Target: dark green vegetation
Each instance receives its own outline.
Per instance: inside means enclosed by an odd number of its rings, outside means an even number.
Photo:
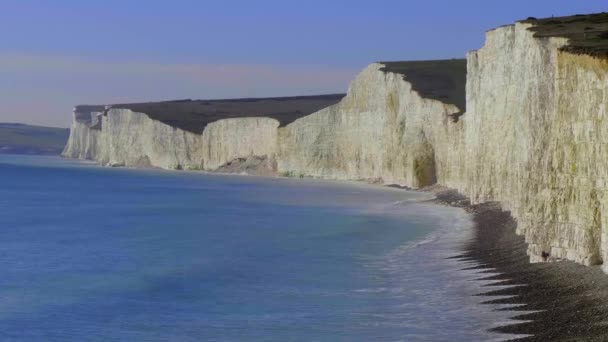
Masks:
[[[578,15],[563,17],[557,17],[538,19],[531,17],[521,22],[536,25],[529,30],[535,32],[534,36],[539,38],[544,37],[563,37],[569,39],[569,45],[562,48],[563,51],[579,54],[586,54],[598,57],[608,57],[608,13],[595,13],[597,14]]]
[[[422,97],[438,100],[442,102],[457,105],[463,112],[466,108],[465,90],[466,86],[466,59],[453,59],[449,60],[412,61],[396,62],[380,62],[386,66],[381,71],[402,74],[404,79],[412,85],[413,89],[419,93]]]
[[[75,111],[78,112],[100,112],[104,110],[105,108],[105,106],[101,105],[79,105],[75,107]]]
[[[10,123],[0,123],[0,153],[27,154],[52,154],[57,155],[61,153],[67,141],[69,134],[69,129],[57,128]]]
[[[186,131],[201,134],[207,124],[221,119],[251,117],[266,117],[278,120],[281,126],[287,125],[297,119],[339,102],[345,96],[341,94],[333,94],[331,95],[267,98],[236,99],[218,100],[185,100],[129,104],[121,104],[113,105],[112,108],[121,108],[147,114],[151,118]]]

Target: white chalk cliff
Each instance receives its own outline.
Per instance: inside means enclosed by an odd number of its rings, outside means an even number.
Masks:
[[[519,233],[524,234],[529,245],[528,252],[532,261],[540,261],[543,250],[553,257],[572,260],[587,265],[601,264],[608,255],[608,211],[606,193],[606,178],[608,162],[606,107],[608,100],[608,64],[605,59],[559,51],[568,42],[562,38],[534,38],[528,24],[519,23],[488,32],[485,47],[468,55],[467,100],[467,113],[463,116],[464,130],[464,173],[458,178],[447,181],[446,185],[455,187],[469,195],[474,202],[499,201],[517,220]]]
[[[424,95],[404,75],[384,70],[381,63],[371,64],[352,82],[347,95],[341,102],[301,118],[283,127],[275,119],[259,117],[221,119],[207,125],[201,134],[185,131],[128,109],[111,109],[104,111],[76,111],[70,138],[63,156],[94,160],[104,165],[147,166],[190,169],[217,170],[234,161],[255,157],[269,160],[276,174],[337,179],[370,179],[417,188],[436,183],[457,189],[470,197],[473,202],[499,201],[518,221],[518,232],[526,236],[531,261],[540,261],[541,252],[587,265],[602,264],[608,256],[608,61],[601,58],[561,51],[567,40],[563,38],[535,38],[525,22],[488,31],[484,48],[467,55],[466,113],[459,115],[465,109]]]
[[[277,147],[276,142],[278,121],[270,118],[245,118],[220,120],[207,125],[202,135],[179,129],[149,118],[146,114],[124,109],[110,109],[104,112],[76,113],[71,135],[63,154],[68,157],[94,160],[103,165],[138,167],[157,167],[167,169],[213,170],[233,160],[255,156],[274,159]],[[92,119],[78,119],[89,115]]]
[[[396,183],[416,188],[434,183],[450,177],[452,166],[458,162],[459,156],[452,154],[452,149],[460,144],[461,123],[454,123],[450,115],[461,111],[458,107],[435,100],[421,97],[400,74],[382,71],[383,65],[376,63],[367,67],[350,86],[347,96],[339,103],[296,121],[279,130],[279,146],[278,171],[284,174],[301,175],[337,179],[366,179],[377,180],[387,183]]]

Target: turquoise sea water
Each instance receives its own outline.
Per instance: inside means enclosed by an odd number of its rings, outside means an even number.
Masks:
[[[210,175],[196,173],[102,168],[93,165],[50,157],[0,156],[0,341],[481,341],[497,338],[485,330],[503,320],[487,307],[479,307],[471,295],[477,290],[467,274],[457,271],[464,266],[444,258],[457,253],[457,242],[465,238],[469,220],[461,211],[421,202],[427,195],[352,183]]]

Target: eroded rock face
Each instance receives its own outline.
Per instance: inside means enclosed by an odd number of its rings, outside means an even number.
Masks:
[[[93,160],[107,166],[154,167],[169,169],[214,170],[233,160],[254,156],[274,160],[276,152],[276,136],[278,121],[267,118],[246,118],[221,120],[207,125],[202,135],[182,130],[152,119],[142,113],[133,112],[127,109],[111,109],[106,112],[93,112],[88,115],[99,120],[98,124],[84,118],[83,112],[75,115],[70,138],[62,155],[68,157]],[[98,125],[99,129],[91,127]]]
[[[352,84],[347,95],[340,103],[298,120],[284,128],[279,129],[279,148],[278,173],[337,179],[381,179],[386,183],[407,185],[415,188],[432,184],[447,177],[453,172],[452,162],[459,157],[452,154],[453,146],[459,146],[461,124],[453,121],[449,115],[461,112],[458,107],[435,100],[422,98],[400,74],[381,71],[383,64],[372,64],[360,74]]]
[[[489,31],[485,47],[468,55],[467,112],[464,117],[465,172],[457,187],[469,195],[474,202],[493,200],[500,201],[503,207],[511,211],[518,222],[518,233],[524,234],[529,245],[528,252],[532,261],[542,261],[543,251],[554,258],[564,258],[588,265],[600,264],[608,256],[606,196],[606,183],[608,150],[605,143],[608,127],[604,121],[608,99],[608,63],[602,59],[558,51],[567,41],[561,38],[533,38],[528,24],[518,24]]]
[[[608,263],[608,160],[608,82],[608,60],[561,52],[557,58],[557,111],[555,120],[551,123],[546,160],[543,171],[544,188],[539,206],[533,207],[532,215],[544,214],[553,225],[549,227],[543,226],[536,232],[533,225],[529,225],[526,234],[532,242],[539,240],[531,254],[538,255],[538,249],[550,245],[553,253],[587,264]]]
[[[273,163],[276,159],[277,147],[277,129],[279,125],[279,121],[269,118],[242,118],[238,119],[228,119],[217,121],[208,125],[203,132],[202,138],[204,170],[215,170],[233,161],[241,159],[246,159],[252,156],[267,159]]]
[[[531,225],[545,225],[547,219],[534,210],[550,203],[541,203],[542,184],[547,174],[542,173],[546,164],[550,125],[554,122],[557,105],[556,71],[558,48],[567,42],[558,38],[535,39],[527,24],[517,24],[488,31],[484,48],[468,54],[467,111],[463,118],[465,129],[465,172],[458,188],[470,196],[471,200],[478,203],[491,200],[500,201],[504,208],[512,211],[513,216],[518,220],[518,232],[525,233]],[[536,248],[535,242],[540,242],[540,230],[535,227],[536,233],[529,234],[530,252],[539,256],[548,246]]]
[[[71,126],[69,139],[62,153],[63,156],[72,158],[92,160],[97,160],[98,152],[98,142],[101,131],[97,128],[100,124],[99,117],[103,115],[103,111],[80,111],[76,109],[74,112],[74,119]]]

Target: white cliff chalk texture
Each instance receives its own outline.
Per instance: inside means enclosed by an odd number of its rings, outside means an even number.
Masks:
[[[245,118],[220,120],[207,125],[201,135],[176,128],[149,118],[145,113],[139,113],[126,109],[110,109],[105,113],[93,112],[88,115],[99,119],[101,129],[90,128],[88,121],[74,120],[71,136],[63,154],[68,157],[94,160],[103,165],[135,167],[155,167],[167,169],[214,170],[236,159],[245,159],[253,156],[274,160],[277,148],[277,129],[279,125],[278,120],[267,118]]]
[[[90,116],[96,118],[97,122],[94,128],[89,128],[87,121],[79,121],[78,117],[86,113],[76,113],[71,135],[63,155],[69,157],[90,159],[109,166],[148,167],[156,167],[168,169],[202,169],[202,157],[203,153],[202,136],[175,128],[149,118],[146,114],[134,112],[126,109],[110,109],[104,112],[91,112]]]
[[[463,178],[452,184],[471,197],[472,202],[499,201],[505,209],[510,210],[518,223],[518,233],[525,235],[531,261],[541,261],[543,252],[549,253],[552,258],[567,259],[587,265],[601,264],[608,255],[606,233],[608,227],[605,190],[608,154],[602,133],[608,133],[605,121],[608,96],[608,70],[605,59],[559,51],[569,41],[558,37],[535,38],[526,23],[518,23],[488,32],[485,47],[468,55],[467,112],[463,117],[465,150],[463,156],[465,161]]]
[[[376,63],[368,66],[352,83],[345,98],[293,116],[287,123],[273,116],[216,118],[199,131],[183,129],[171,124],[170,116],[158,121],[145,114],[128,109],[77,108],[70,138],[63,155],[70,157],[95,160],[102,164],[230,171],[247,169],[251,165],[260,165],[278,174],[336,179],[363,179],[418,188],[436,183],[457,189],[470,197],[473,202],[497,201],[517,219],[519,233],[525,235],[531,262],[542,261],[543,251],[553,258],[572,260],[587,265],[602,264],[608,257],[608,58],[565,48],[569,39],[553,36],[534,36],[531,23],[522,22],[488,31],[484,47],[468,54],[466,64],[459,60],[399,63]],[[466,111],[463,91],[452,91],[463,84],[466,71]],[[441,70],[430,76],[424,70]]]
[[[75,108],[71,134],[63,153],[67,157],[94,160],[103,165],[135,167],[156,167],[166,169],[212,170],[222,169],[240,172],[241,168],[235,168],[233,163],[245,160],[265,160],[263,163],[248,163],[248,168],[242,172],[260,173],[250,168],[254,165],[265,168],[264,174],[276,172],[277,136],[279,126],[339,101],[344,95],[326,95],[305,97],[201,101],[182,101],[106,106],[79,106]],[[232,168],[223,168],[230,163]]]
[[[376,63],[365,69],[351,85],[346,96],[340,103],[298,120],[279,130],[279,150],[278,169],[279,173],[338,179],[368,179],[410,186],[415,188],[440,182],[454,172],[452,165],[459,157],[451,154],[452,147],[460,145],[460,123],[455,123],[450,115],[462,112],[457,106],[436,100],[422,97],[401,74],[383,71],[384,64]],[[464,63],[461,71],[464,77]]]

